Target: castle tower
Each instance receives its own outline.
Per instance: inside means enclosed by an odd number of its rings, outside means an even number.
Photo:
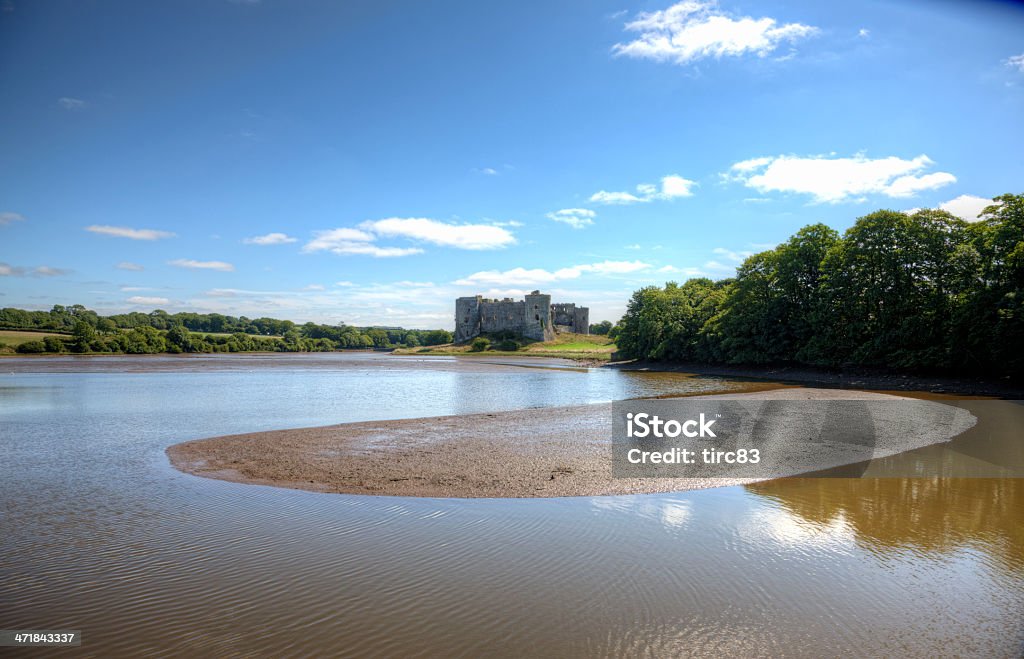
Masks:
[[[525,296],[525,315],[523,329],[523,337],[541,341],[547,341],[554,340],[555,336],[554,324],[551,314],[551,295],[541,293],[536,290]]]
[[[461,297],[456,299],[455,338],[456,342],[466,341],[480,334],[480,310],[481,296],[478,295],[473,297]]]

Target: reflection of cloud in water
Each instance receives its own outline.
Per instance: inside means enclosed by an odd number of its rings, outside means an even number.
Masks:
[[[810,546],[838,549],[851,546],[855,543],[856,535],[842,514],[820,522],[806,520],[784,508],[771,506],[754,508],[740,526],[739,534],[745,539],[766,539],[776,544],[792,547],[797,546],[803,547]]]
[[[595,497],[591,499],[591,506],[600,511],[611,511],[634,515],[657,521],[666,528],[675,529],[683,529],[692,516],[692,501],[688,499],[676,499],[659,496],[641,495],[640,496],[606,497]]]

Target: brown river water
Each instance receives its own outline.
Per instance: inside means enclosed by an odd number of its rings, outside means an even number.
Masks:
[[[1024,648],[1024,480],[983,477],[1024,463],[1024,406],[1014,401],[962,401],[980,420],[975,428],[952,442],[878,460],[862,478],[799,478],[684,493],[552,499],[430,499],[323,494],[203,479],[171,469],[163,450],[172,443],[213,435],[347,422],[598,402],[632,397],[715,391],[734,386],[721,378],[577,368],[551,359],[519,365],[444,358],[424,359],[365,354],[122,358],[3,359],[0,370],[0,629],[78,629],[84,641],[77,650],[19,650],[20,655],[131,656],[662,656],[697,655],[1020,656]]]

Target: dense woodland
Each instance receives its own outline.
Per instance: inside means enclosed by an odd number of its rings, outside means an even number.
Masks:
[[[883,210],[862,217],[842,235],[822,224],[807,226],[777,248],[748,257],[734,278],[720,281],[701,279],[640,289],[633,294],[624,317],[611,333],[625,357],[656,360],[743,364],[790,363],[830,367],[845,366],[880,367],[903,370],[1024,376],[1024,195],[1003,195],[985,210],[980,221],[969,223],[940,210],[920,210],[912,214]]]
[[[80,305],[66,306],[56,305],[49,311],[29,311],[11,308],[0,309],[0,329],[33,330],[66,333],[66,336],[48,336],[19,345],[16,351],[22,353],[66,352],[89,353],[128,353],[133,354],[194,352],[198,353],[264,351],[293,352],[329,351],[341,349],[380,349],[437,345],[451,342],[452,334],[444,330],[408,330],[399,328],[357,327],[346,325],[333,326],[310,323],[297,325],[291,321],[268,318],[253,319],[215,314],[180,313],[170,314],[162,310],[103,316]]]

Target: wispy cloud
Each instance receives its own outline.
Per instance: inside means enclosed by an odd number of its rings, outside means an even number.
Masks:
[[[664,10],[641,13],[625,25],[625,30],[639,34],[635,40],[614,45],[612,50],[615,55],[685,65],[707,58],[737,57],[750,54],[765,58],[784,43],[794,43],[818,33],[818,28],[800,23],[779,24],[775,18],[732,17],[721,11],[714,3],[697,0],[684,0]]]
[[[168,264],[177,267],[189,269],[212,270],[226,272],[234,271],[234,266],[229,263],[221,261],[202,261],[190,259],[177,259],[168,261]]]
[[[0,226],[8,225],[17,222],[21,222],[25,220],[24,216],[18,213],[12,212],[0,212]]]
[[[787,156],[761,157],[735,163],[724,176],[728,180],[738,181],[762,194],[773,192],[793,193],[810,195],[817,203],[835,203],[866,200],[865,195],[879,194],[895,198],[910,197],[921,191],[934,189],[956,182],[956,176],[947,172],[923,173],[935,163],[924,154],[908,161],[894,156],[872,160],[861,154],[844,158],[831,156]]]
[[[551,271],[539,268],[530,269],[519,267],[504,271],[490,270],[478,272],[456,281],[455,284],[463,286],[521,286],[544,285],[562,281],[577,279],[586,273],[601,275],[627,274],[650,269],[651,265],[641,261],[606,261],[597,263],[572,266]]]
[[[72,97],[60,97],[57,102],[63,109],[70,111],[79,111],[88,107],[88,104],[85,100]]]
[[[134,305],[152,306],[157,305],[167,305],[171,302],[168,298],[162,297],[138,296],[134,296],[127,298],[127,302]]]
[[[397,257],[418,254],[425,251],[419,247],[380,246],[374,243],[381,238],[399,238],[411,241],[468,250],[484,250],[501,248],[515,243],[515,236],[503,226],[496,224],[453,224],[426,218],[389,218],[380,220],[363,222],[356,228],[346,227],[314,232],[314,238],[303,247],[304,252],[327,251],[342,255],[367,255],[377,257]]]
[[[298,239],[290,236],[284,233],[275,232],[260,236],[256,236],[243,239],[243,243],[264,246],[286,244],[297,242]]]
[[[626,192],[611,192],[603,190],[593,194],[588,200],[593,203],[612,205],[626,205],[636,203],[644,203],[656,200],[667,200],[693,196],[693,189],[697,184],[693,181],[674,174],[662,177],[660,188],[653,184],[643,183],[636,186],[636,193]]]
[[[569,208],[547,213],[547,217],[554,221],[567,224],[575,229],[580,229],[593,224],[593,219],[597,216],[593,210],[578,208]]]
[[[373,244],[376,237],[368,232],[352,228],[338,228],[329,230],[314,232],[314,238],[303,247],[304,252],[328,251],[340,255],[365,255],[380,258],[385,258],[407,256],[422,253],[423,249],[417,248],[383,247]]]
[[[131,262],[123,261],[118,263],[116,267],[121,270],[132,271],[142,271],[145,269],[143,265]]]
[[[487,250],[505,247],[516,243],[513,234],[503,227],[483,224],[452,224],[425,218],[389,218],[381,220],[364,222],[359,227],[385,237],[398,237],[425,242],[440,246],[471,250]]]
[[[65,275],[70,273],[70,270],[42,265],[34,268],[30,267],[14,266],[0,262],[0,276],[23,277],[52,277]]]
[[[177,234],[165,231],[152,229],[137,229],[133,228],[107,225],[90,225],[84,230],[98,234],[135,240],[142,240],[151,241],[173,237]]]
[[[753,253],[749,251],[737,252],[721,247],[717,247],[712,250],[713,253],[733,262],[738,263],[743,262],[746,258],[750,257]]]
[[[1005,60],[1004,63],[1008,67],[1016,69],[1019,73],[1024,73],[1024,53],[1012,56]]]

